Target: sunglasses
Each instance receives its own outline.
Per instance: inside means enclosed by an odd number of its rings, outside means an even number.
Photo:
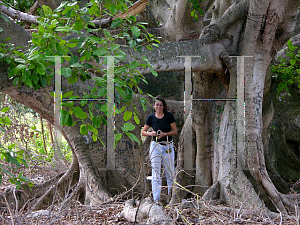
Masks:
[[[165,105],[161,104],[155,104],[155,106],[161,106],[161,107]]]

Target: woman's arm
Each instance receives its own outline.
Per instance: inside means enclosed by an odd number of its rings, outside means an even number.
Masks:
[[[166,133],[166,136],[173,136],[177,134],[177,127],[175,122],[174,122],[170,124],[171,128],[171,131]]]
[[[156,136],[156,132],[155,131],[149,132],[148,131],[149,127],[150,126],[145,124],[142,130],[142,135],[145,136]]]
[[[170,124],[171,128],[171,130],[172,131],[168,132],[165,133],[160,130],[158,131],[160,131],[160,135],[158,135],[158,139],[159,139],[165,136],[172,136],[177,134],[177,130],[176,123],[174,122]]]

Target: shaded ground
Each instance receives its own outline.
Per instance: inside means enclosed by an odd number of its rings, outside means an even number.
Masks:
[[[65,224],[113,224],[135,224],[118,217],[124,206],[124,200],[100,205],[97,207],[91,207],[75,202],[62,203],[50,206],[47,210],[33,211],[26,209],[22,209],[18,211],[10,208],[10,212],[6,209],[0,209],[0,224],[6,225],[7,224]],[[244,214],[239,213],[239,209],[234,213],[223,210],[218,210],[211,204],[205,202],[201,202],[201,206],[197,208],[193,202],[186,201],[186,203],[181,205],[179,204],[175,205],[171,208],[167,206],[164,207],[166,213],[168,213],[176,224],[226,224],[294,224],[299,224],[299,217],[298,219],[298,223],[294,220],[285,218],[270,219],[258,215]],[[32,179],[33,183],[41,183],[55,176],[58,172],[51,168],[47,167],[38,167],[34,168],[23,168],[25,176]],[[5,188],[10,185],[7,177],[4,177],[0,187],[2,193]],[[219,204],[218,208],[226,208]]]

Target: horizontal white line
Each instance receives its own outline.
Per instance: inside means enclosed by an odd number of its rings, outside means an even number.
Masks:
[[[62,101],[77,101],[81,100],[96,101],[105,101],[108,99],[68,99],[62,98]]]
[[[192,101],[237,101],[237,99],[192,99]]]

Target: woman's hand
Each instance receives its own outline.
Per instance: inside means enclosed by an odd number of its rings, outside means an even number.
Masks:
[[[163,137],[166,136],[165,133],[160,130],[157,131],[158,135],[156,134],[155,136],[159,137],[157,138],[160,139]]]
[[[154,131],[153,130],[148,132],[149,126],[145,124],[142,130],[142,135],[145,136],[156,136],[156,132]]]
[[[148,132],[149,136],[157,136],[157,135],[156,131],[150,131],[152,132]]]

